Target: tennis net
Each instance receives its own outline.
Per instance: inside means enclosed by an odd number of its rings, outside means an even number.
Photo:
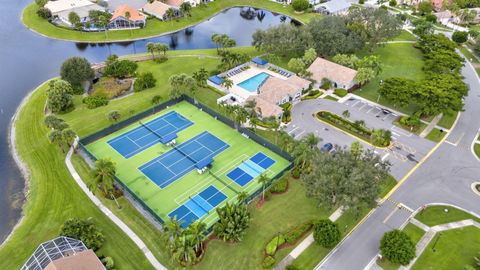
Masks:
[[[240,193],[239,192],[228,184],[226,183],[220,178],[210,171],[209,170],[209,174],[213,176],[216,179],[226,186],[226,187],[230,189],[236,194]]]
[[[139,123],[149,131],[161,139],[163,139],[163,137],[155,131],[147,126],[148,125],[143,124],[140,120]]]
[[[197,161],[195,160],[187,154],[174,145],[172,145],[172,147],[186,157],[195,164],[197,164]]]

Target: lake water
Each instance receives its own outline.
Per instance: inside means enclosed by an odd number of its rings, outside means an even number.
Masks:
[[[31,0],[3,0],[0,14],[0,139],[0,244],[4,240],[18,220],[21,214],[21,207],[24,201],[23,195],[24,181],[9,153],[8,144],[8,127],[11,118],[23,97],[45,80],[58,75],[60,65],[67,58],[73,56],[84,56],[93,63],[102,61],[110,54],[124,55],[145,52],[145,44],[151,41],[168,43],[172,49],[186,49],[215,48],[210,39],[212,33],[226,34],[235,39],[238,46],[248,46],[251,42],[251,36],[256,29],[263,29],[282,23],[291,23],[290,19],[284,16],[261,10],[252,10],[255,12],[245,12],[249,8],[234,8],[227,10],[208,20],[188,29],[172,34],[151,39],[129,42],[106,44],[90,44],[53,40],[38,35],[25,28],[20,20],[21,12]]]

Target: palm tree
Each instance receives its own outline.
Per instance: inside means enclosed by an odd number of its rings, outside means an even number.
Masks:
[[[250,125],[254,130],[254,132],[256,132],[257,124],[260,120],[256,114],[257,113],[254,113],[250,115],[249,120]]]
[[[58,145],[62,151],[62,153],[65,153],[64,146],[64,138],[62,135],[62,131],[60,130],[53,130],[49,133],[48,138],[50,142]]]
[[[278,130],[280,126],[280,122],[276,119],[273,119],[272,123],[271,121],[271,127],[274,131],[275,133],[275,144],[277,144],[278,138],[278,132],[279,134]]]
[[[217,55],[219,52],[220,45],[221,45],[223,40],[222,35],[217,34],[213,34],[211,37],[212,42],[216,45],[217,51]]]
[[[183,235],[179,236],[181,237],[176,238],[170,246],[171,252],[172,254],[172,258],[176,259],[177,261],[186,265],[191,265],[194,260],[196,256],[196,255],[191,242],[191,237]]]
[[[169,20],[173,19],[176,15],[176,13],[175,9],[171,8],[169,8],[166,12],[165,14],[168,20]]]
[[[191,16],[191,11],[192,7],[190,3],[191,2],[183,2],[180,6],[180,11],[184,14],[188,14],[186,15]]]
[[[176,239],[181,235],[182,231],[181,222],[174,217],[166,221],[164,225],[163,224],[164,233],[166,237],[165,241],[166,240],[168,241],[172,239]]]
[[[128,24],[130,29],[131,35],[132,33],[131,24],[130,17],[131,19],[131,15],[129,11],[126,11],[125,13],[125,17],[128,21]]]
[[[166,53],[169,49],[169,45],[165,43],[157,43],[156,46],[156,50],[162,52],[163,52],[163,53],[165,57]]]
[[[248,196],[247,192],[243,191],[239,193],[238,192],[237,199],[239,204],[244,203]]]
[[[312,153],[311,155],[311,150],[305,143],[301,142],[298,142],[293,148],[292,155],[294,158],[296,166],[297,166],[301,169],[305,169],[310,164]]]
[[[194,248],[198,255],[199,252],[203,252],[203,241],[205,240],[206,236],[206,231],[207,227],[205,223],[197,221],[192,223],[191,223],[184,233],[188,234],[192,239],[193,241]]]
[[[262,200],[264,200],[265,190],[266,184],[271,180],[263,173],[259,176],[258,183],[262,184]]]
[[[317,137],[314,133],[310,132],[312,133],[308,133],[302,140],[310,149],[315,149],[320,141],[321,141],[321,138]]]
[[[295,146],[295,141],[292,136],[290,136],[287,132],[283,131],[280,131],[279,134],[280,141],[279,146],[280,144],[281,149],[289,153],[292,151],[294,144]]]
[[[154,53],[156,50],[156,44],[152,42],[148,42],[146,46],[147,47],[147,51],[151,53],[152,55],[152,61],[155,58]]]
[[[65,143],[70,147],[77,136],[75,132],[71,129],[65,129],[63,130],[62,131],[62,135],[64,143]]]
[[[95,181],[95,185],[91,186],[94,192],[99,185],[104,192],[105,196],[109,196],[114,199],[115,203],[116,203],[118,208],[121,208],[112,192],[114,188],[113,184],[116,171],[116,168],[114,163],[108,159],[100,159],[95,162],[95,169],[93,170],[93,174]]]
[[[228,78],[225,78],[221,84],[224,87],[228,90],[232,87],[233,87],[233,83],[234,84],[232,80]]]
[[[235,109],[234,114],[235,114],[234,118],[235,122],[237,125],[237,129],[244,123],[245,123],[248,117],[248,113],[243,107],[236,105],[235,104]]]

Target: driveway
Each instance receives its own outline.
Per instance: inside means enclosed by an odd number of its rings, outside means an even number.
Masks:
[[[292,121],[285,130],[295,138],[299,139],[308,133],[312,132],[324,140],[318,145],[322,145],[328,142],[341,146],[350,146],[352,142],[358,141],[358,139],[334,128],[329,125],[322,122],[315,118],[315,113],[323,110],[332,112],[341,115],[343,111],[348,110],[350,113],[349,119],[352,121],[363,120],[368,128],[381,129],[386,129],[392,131],[392,138],[396,146],[389,149],[380,149],[363,142],[364,148],[373,150],[385,160],[387,160],[392,164],[391,173],[396,179],[400,179],[422,159],[435,144],[432,142],[393,125],[393,122],[398,116],[390,112],[386,112],[376,106],[354,99],[341,103],[325,99],[315,99],[300,102],[293,107],[292,114]]]
[[[408,178],[392,195],[390,199],[378,206],[376,210],[319,265],[316,269],[363,269],[378,253],[379,241],[385,232],[398,227],[409,218],[403,211],[393,210],[391,204],[401,203],[411,209],[416,209],[428,203],[447,203],[455,205],[476,213],[480,213],[480,196],[474,194],[470,187],[471,183],[480,180],[480,164],[471,151],[470,146],[480,127],[479,114],[480,116],[480,83],[473,67],[468,62],[462,70],[462,74],[465,78],[464,80],[470,87],[469,95],[465,99],[465,110],[461,115],[457,123],[446,139]]]

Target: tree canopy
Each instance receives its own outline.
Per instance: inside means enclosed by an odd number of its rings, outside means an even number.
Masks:
[[[76,218],[66,220],[61,228],[60,235],[69,237],[81,240],[89,249],[93,249],[95,251],[102,247],[105,238],[101,232],[96,228],[96,226],[91,219],[86,219],[84,220]]]
[[[386,257],[389,261],[403,265],[407,265],[415,256],[415,247],[411,239],[405,232],[398,230],[395,230],[385,233],[380,242],[380,250],[382,255]]]
[[[316,243],[320,244],[323,248],[331,248],[335,246],[339,242],[341,238],[340,231],[337,224],[328,219],[324,219],[318,221],[314,223],[313,228],[314,228],[313,233],[313,237]]]
[[[49,82],[49,88],[47,91],[47,105],[48,109],[55,113],[65,112],[73,106],[73,95],[72,97],[73,90],[71,86],[67,81],[61,80],[57,80]]]
[[[66,81],[70,83],[74,87],[80,87],[81,89],[81,84],[86,81],[94,78],[94,72],[89,62],[86,58],[80,57],[71,57],[64,61],[61,67],[60,72],[61,79]]]
[[[266,52],[282,56],[299,57],[304,54],[305,50],[311,48],[313,44],[311,34],[306,31],[304,27],[298,27],[288,24],[280,24],[280,25],[269,28],[265,30],[257,30],[253,35],[252,45],[257,49]]]

